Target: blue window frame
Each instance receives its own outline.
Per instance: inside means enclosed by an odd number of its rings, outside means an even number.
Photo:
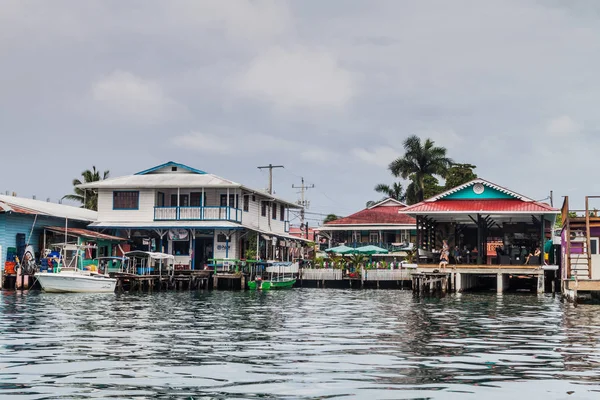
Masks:
[[[113,191],[113,210],[139,210],[139,191]]]

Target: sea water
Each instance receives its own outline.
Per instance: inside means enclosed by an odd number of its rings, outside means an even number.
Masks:
[[[285,291],[257,292],[216,291],[117,295],[24,293],[2,292],[0,299],[0,398],[49,399],[135,398],[238,399],[274,398],[279,399],[351,398],[372,399],[600,399],[600,306],[566,304],[551,295],[485,294],[453,294],[442,297],[417,298],[409,291],[391,290],[290,289]]]

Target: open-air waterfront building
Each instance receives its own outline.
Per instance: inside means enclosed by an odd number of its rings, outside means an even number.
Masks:
[[[172,254],[175,258],[175,267],[182,269],[199,269],[213,259],[230,259],[253,258],[287,260],[293,253],[292,249],[301,246],[302,239],[289,235],[289,223],[290,209],[300,209],[298,205],[275,197],[270,194],[179,163],[169,162],[134,174],[81,185],[80,188],[98,190],[98,219],[90,226],[96,229],[110,231],[129,238],[133,250],[150,250]]]
[[[522,265],[526,263],[530,265],[542,265],[545,259],[545,243],[550,239],[557,215],[560,211],[545,203],[534,200],[483,179],[475,179],[424,201],[405,208],[403,212],[416,218],[417,230],[417,246],[421,251],[420,257],[438,261],[436,255],[442,247],[442,240],[448,240],[451,261],[457,254],[460,259],[456,263],[468,263],[482,265]],[[538,248],[539,255],[533,256]]]

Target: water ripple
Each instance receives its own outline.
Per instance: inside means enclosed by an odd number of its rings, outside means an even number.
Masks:
[[[458,294],[440,298],[419,299],[407,291],[299,289],[279,292],[203,292],[109,295],[63,295],[3,292],[0,298],[0,394],[3,398],[46,399],[137,398],[240,399],[272,398],[287,399],[362,398],[375,399],[472,398],[501,399],[507,398],[582,399],[600,398],[600,306],[571,307],[550,296]]]

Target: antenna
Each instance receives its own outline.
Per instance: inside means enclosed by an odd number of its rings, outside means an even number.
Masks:
[[[284,166],[282,165],[274,165],[270,164],[267,166],[260,166],[256,168],[261,169],[269,169],[269,182],[268,193],[272,195],[273,183],[273,171],[272,173],[273,168],[284,168]]]
[[[310,206],[310,202],[305,199],[305,193],[306,189],[314,188],[316,186],[313,184],[309,186],[305,185],[303,176],[301,179],[301,186],[292,185],[292,188],[299,188],[301,195],[301,200],[297,203],[303,207],[300,212],[301,222],[301,227],[304,227],[306,234],[307,239],[308,237],[308,223],[305,223],[305,208],[308,208]]]

